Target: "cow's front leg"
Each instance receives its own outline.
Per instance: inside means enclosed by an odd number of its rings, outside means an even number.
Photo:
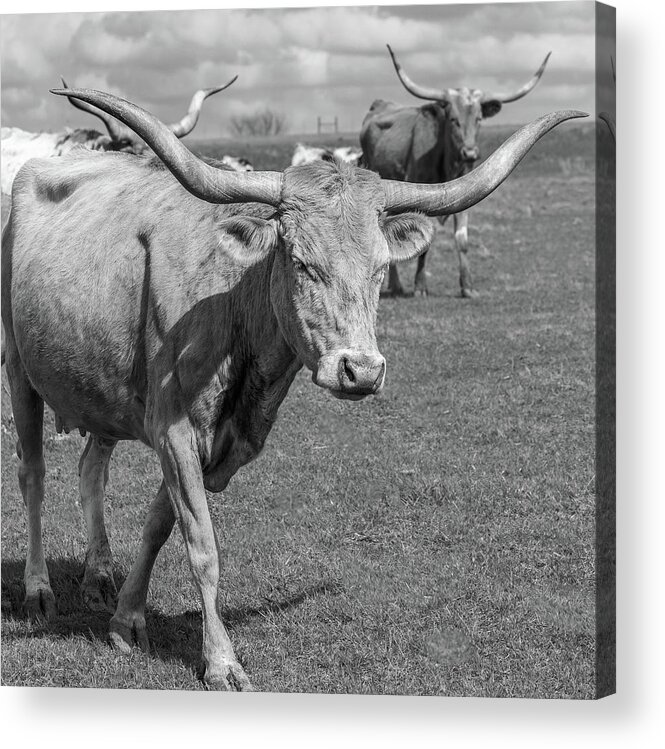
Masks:
[[[220,573],[220,564],[217,541],[208,508],[199,456],[196,450],[196,439],[189,425],[178,425],[169,429],[167,433],[159,442],[159,453],[167,489],[184,538],[193,577],[202,601],[203,627],[203,640],[202,655],[204,671],[204,681],[210,689],[246,691],[252,688],[249,680],[236,658],[230,639],[219,614],[218,588]]]
[[[468,262],[468,212],[466,211],[454,215],[454,231],[456,250],[458,255],[460,276],[459,277],[461,296],[464,298],[472,298],[477,295],[473,287],[471,275]]]

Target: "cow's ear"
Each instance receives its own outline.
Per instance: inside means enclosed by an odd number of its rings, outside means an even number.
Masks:
[[[250,265],[259,262],[275,249],[278,242],[277,221],[255,217],[238,216],[226,219],[218,223],[219,237],[220,246],[234,255],[239,262]]]
[[[428,249],[433,237],[434,229],[433,222],[423,214],[415,213],[407,213],[398,215],[383,217],[381,225],[389,250],[391,262],[400,262],[409,260],[424,252]]]
[[[483,118],[489,118],[494,116],[499,113],[502,107],[501,101],[494,99],[489,99],[482,102],[481,105],[482,114]]]

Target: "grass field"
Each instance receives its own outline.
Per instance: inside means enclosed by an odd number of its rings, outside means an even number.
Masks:
[[[296,136],[287,134],[269,138],[255,138],[247,140],[228,138],[221,140],[190,140],[186,143],[192,150],[204,156],[219,157],[225,153],[235,156],[248,158],[256,169],[273,170],[282,170],[289,166],[296,142],[317,146],[347,146],[360,147],[358,133],[337,134],[305,135]],[[594,142],[595,132],[594,125],[585,122],[569,124],[552,131],[535,145],[528,157],[516,169],[512,176],[558,173],[569,175],[573,172],[590,171],[594,165]],[[518,129],[519,125],[504,125],[496,126],[484,124],[480,134],[481,161],[488,156],[504,141]]]
[[[359,403],[338,402],[313,385],[306,371],[297,376],[261,458],[238,473],[223,495],[210,495],[210,508],[222,542],[224,614],[240,660],[256,688],[264,691],[583,698],[594,697],[595,622],[594,617],[594,201],[592,128],[565,127],[546,137],[513,177],[470,214],[471,267],[480,296],[472,301],[460,300],[451,228],[439,229],[428,261],[430,297],[381,301],[378,324],[378,341],[389,366],[383,394]],[[16,477],[15,439],[7,395],[2,389],[2,683],[6,685],[203,689],[196,673],[201,643],[201,616],[179,533],[172,534],[153,572],[147,620],[154,653],[120,656],[106,643],[108,616],[87,612],[80,599],[85,537],[77,486],[77,462],[85,441],[77,436],[56,438],[50,414],[46,444],[47,496],[44,511],[45,546],[60,614],[48,627],[29,623],[20,615],[27,528]],[[105,509],[120,584],[137,550],[144,513],[159,483],[157,460],[146,447],[125,442],[114,453]],[[285,140],[246,148],[223,146],[225,152],[248,156],[258,168],[284,168],[293,145]],[[405,285],[412,285],[415,262],[401,272]],[[488,129],[485,152],[502,133]]]

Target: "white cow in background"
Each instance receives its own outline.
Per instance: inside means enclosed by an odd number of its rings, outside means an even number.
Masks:
[[[69,129],[58,133],[44,132],[36,133],[25,131],[17,127],[2,127],[1,132],[1,190],[6,196],[10,194],[15,175],[23,164],[31,158],[44,158],[64,155],[77,146],[83,146],[91,150],[128,150],[127,146],[113,148],[114,144],[110,136],[104,135],[92,129]]]
[[[101,119],[109,134],[105,135],[93,129],[81,128],[72,129],[68,128],[61,132],[29,132],[16,127],[3,127],[1,134],[1,192],[10,196],[14,179],[21,166],[31,158],[47,158],[64,155],[79,146],[98,151],[119,151],[140,154],[149,151],[145,143],[134,133],[112,117],[96,108],[73,98],[69,99],[73,106]],[[238,78],[236,76],[224,86],[197,90],[192,98],[187,112],[179,121],[167,126],[180,139],[191,133],[198,121],[202,105],[206,98],[227,88]],[[64,88],[68,88],[66,82],[61,78]]]
[[[362,156],[362,149],[348,146],[333,148],[333,155],[341,160],[356,166],[360,165],[360,161]]]
[[[318,160],[329,160],[336,158],[356,166],[357,166],[363,153],[360,149],[347,146],[334,148],[326,146],[320,147],[305,145],[307,144],[297,143],[291,161],[291,166],[296,166]]]
[[[237,172],[242,172],[255,171],[253,166],[245,157],[237,157],[226,154],[221,159],[222,163]]]

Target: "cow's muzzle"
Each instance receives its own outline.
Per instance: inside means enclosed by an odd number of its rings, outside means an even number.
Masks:
[[[316,372],[313,376],[313,381],[319,386],[329,390],[337,398],[357,400],[380,391],[383,386],[386,368],[386,363],[384,357],[377,353],[368,353],[350,349],[346,349],[323,356],[320,360]]]
[[[462,159],[466,162],[474,162],[479,158],[480,154],[478,147],[463,147],[461,150]]]

